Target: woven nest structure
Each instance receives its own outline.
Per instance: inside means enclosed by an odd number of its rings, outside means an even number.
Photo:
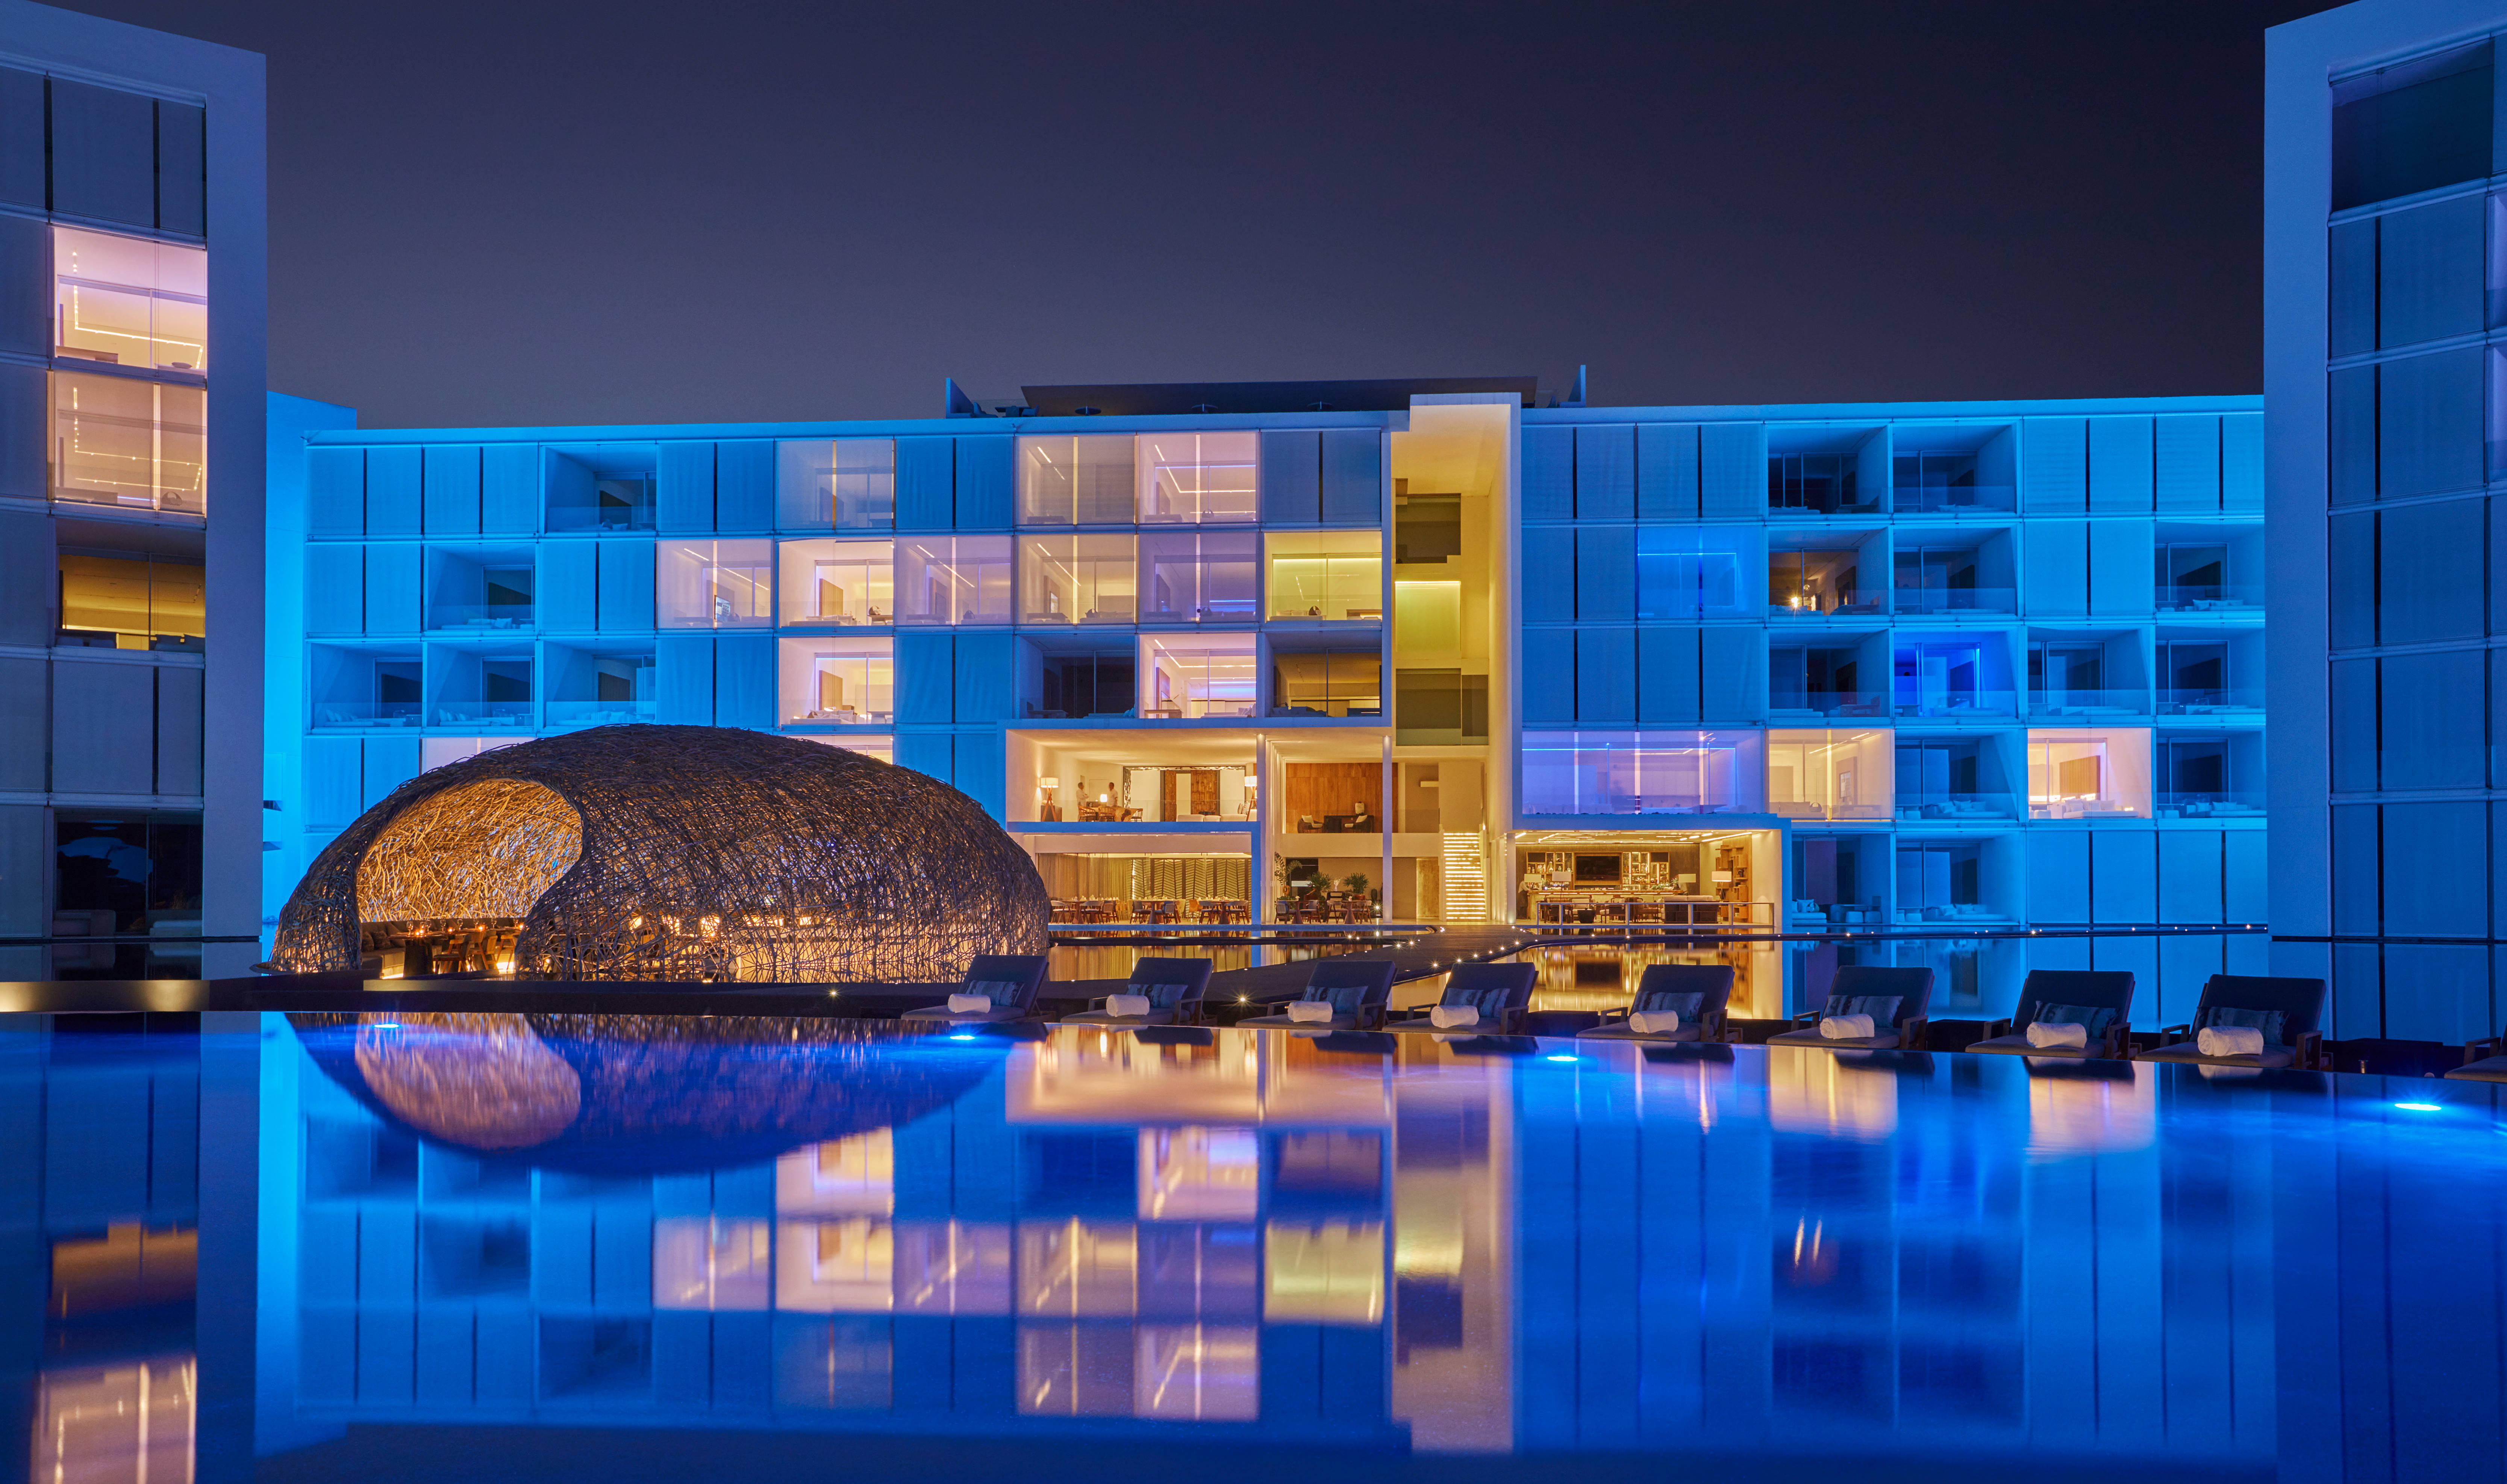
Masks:
[[[956,1101],[997,1072],[998,1054],[899,1038],[890,1026],[851,1019],[405,1012],[387,1014],[294,1013],[287,1017],[325,1074],[372,1111],[420,1138],[484,1160],[590,1173],[632,1174],[712,1169],[772,1158],[793,1148],[906,1123]]]
[[[926,776],[840,748],[738,729],[617,725],[498,748],[421,774],[367,812],[318,855],[282,914],[272,967],[288,972],[355,972],[367,925],[512,923],[512,970],[518,978],[557,980],[931,983],[961,977],[975,955],[1043,953],[1050,901],[1031,860],[972,799]]]

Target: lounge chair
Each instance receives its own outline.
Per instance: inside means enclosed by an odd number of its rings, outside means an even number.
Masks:
[[[1976,1053],[2067,1058],[2121,1057],[2126,1047],[2135,978],[2130,971],[2030,970],[2020,990],[2017,1014],[1991,1027],[1991,1035],[1965,1048]],[[2029,1026],[2041,1020],[2051,1022],[2075,1021],[2088,1027],[2088,1045],[2078,1048],[2033,1046],[2024,1034]]]
[[[1382,1026],[1397,965],[1393,959],[1335,958],[1316,961],[1306,987],[1295,998],[1302,1001],[1328,1001],[1333,1012],[1328,1020],[1297,1021],[1286,1012],[1238,1020],[1240,1027],[1305,1030],[1315,1032],[1373,1031]]]
[[[958,994],[986,995],[992,1008],[981,1012],[960,1013],[951,1011],[946,1003],[904,1012],[898,1019],[905,1023],[968,1025],[997,1023],[1028,1019],[1046,977],[1048,959],[1044,956],[976,956],[972,960]]]
[[[1652,1043],[1680,1043],[1724,1040],[1727,1002],[1734,984],[1734,969],[1728,965],[1656,964],[1645,968],[1628,1007],[1605,1011],[1600,1025],[1578,1032],[1579,1038],[1634,1041]],[[1676,1029],[1662,1032],[1640,1032],[1629,1023],[1630,1015],[1676,1012],[1681,1022]]]
[[[2327,992],[2323,979],[2215,974],[2205,983],[2192,1023],[2162,1030],[2160,1046],[2134,1055],[2136,1060],[2232,1068],[2312,1068],[2322,1060],[2319,1024]],[[2198,1033],[2202,1029],[2247,1025],[2263,1032],[2264,1048],[2259,1056],[2206,1057],[2198,1050]]]
[[[1797,1015],[1795,1028],[1770,1036],[1767,1044],[1814,1047],[1831,1051],[1922,1049],[1935,972],[1930,968],[1849,965],[1836,968],[1824,1008]],[[1868,1013],[1873,1021],[1874,1033],[1867,1037],[1834,1038],[1822,1036],[1818,1026],[1822,1017]]]
[[[2444,1072],[2446,1078],[2507,1084],[2507,1036],[2493,1036],[2466,1043],[2464,1065]]]
[[[1214,963],[1208,959],[1143,958],[1137,960],[1129,976],[1126,993],[1146,998],[1149,1007],[1144,1015],[1117,1016],[1108,1008],[1108,995],[1091,1001],[1089,1010],[1063,1017],[1062,1023],[1110,1027],[1189,1026],[1199,1024]]]
[[[1469,1027],[1438,1028],[1427,1014],[1390,1023],[1385,1029],[1396,1032],[1435,1032],[1451,1034],[1508,1035],[1518,1032],[1537,980],[1539,966],[1529,963],[1469,963],[1452,969],[1436,1007],[1471,1007],[1478,1012],[1478,1019]]]

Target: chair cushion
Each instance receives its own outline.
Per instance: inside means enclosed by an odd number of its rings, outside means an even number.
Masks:
[[[2478,1060],[2445,1073],[2446,1078],[2499,1083],[2507,1083],[2507,1055]]]
[[[2089,1043],[2097,1045],[2117,1019],[2117,1011],[2111,1007],[2090,1007],[2055,1004],[2042,1004],[2031,1018],[2035,1022],[2081,1025],[2087,1030]]]
[[[2287,1045],[2284,1033],[2286,1012],[2278,1009],[2261,1010],[2218,1006],[2201,1012],[2195,1024],[2196,1030],[2240,1027],[2258,1030],[2269,1047]]]
[[[2136,1054],[2136,1060],[2166,1063],[2284,1068],[2294,1065],[2297,1053],[2286,1047],[2267,1044],[2258,1058],[2215,1058],[2203,1056],[2196,1042],[2187,1041],[2162,1046]]]
[[[1449,983],[1439,1000],[1440,1006],[1450,1008],[1467,1006],[1477,1010],[1483,1020],[1495,1018],[1505,1009],[1508,994],[1508,986],[1501,985],[1488,986],[1475,991]]]
[[[2087,1059],[2095,1048],[2095,1041],[2088,1048],[2041,1048],[2030,1045],[2023,1034],[2014,1034],[1977,1041],[1966,1048],[1969,1052],[1987,1054],[2006,1054],[2038,1057],[2059,1057]]]
[[[1631,1006],[1632,1013],[1677,1012],[1685,1025],[1702,1015],[1707,995],[1701,992],[1683,992],[1656,990],[1640,995]]]
[[[1190,986],[1179,984],[1156,984],[1135,987],[1133,992],[1146,996],[1154,1010],[1170,1010],[1175,1008],[1189,992]]]
[[[1368,987],[1362,985],[1347,986],[1309,987],[1302,997],[1310,1001],[1319,1000],[1328,1002],[1333,1008],[1335,1016],[1349,1016],[1359,1013]]]
[[[1804,1029],[1780,1032],[1770,1036],[1767,1044],[1805,1046],[1829,1049],[1897,1049],[1900,1037],[1897,1032],[1883,1029],[1869,1037],[1826,1037],[1816,1029]]]
[[[1825,1018],[1860,1014],[1870,1016],[1876,1027],[1895,1025],[1903,996],[1893,995],[1833,995],[1829,996],[1822,1013]]]

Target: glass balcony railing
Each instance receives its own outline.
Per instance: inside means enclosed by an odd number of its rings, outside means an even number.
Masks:
[[[2016,485],[1959,485],[1955,486],[1897,486],[1892,490],[1892,510],[1897,514],[2011,512],[2016,509]]]
[[[2007,717],[2017,714],[2018,694],[2006,690],[1975,690],[1930,693],[1901,692],[1896,699],[1895,711],[1899,716],[1954,718],[1976,716]]]
[[[527,631],[533,627],[534,606],[530,604],[489,604],[434,603],[428,609],[428,629],[438,632],[491,632]]]
[[[2162,714],[2198,714],[2261,709],[2265,703],[2262,687],[2253,686],[2232,686],[2203,689],[2188,688],[2162,688],[2158,693],[2158,707]]]
[[[534,722],[534,704],[527,701],[443,701],[434,706],[435,725],[498,730],[522,730],[530,728]]]
[[[1967,613],[2009,614],[2016,612],[2017,595],[2016,589],[1980,587],[1944,589],[1898,589],[1894,595],[1894,608],[1899,615],[1930,615]]]
[[[583,726],[631,723],[649,723],[656,718],[656,705],[650,700],[611,700],[607,701],[553,701],[547,704],[547,723],[552,726]]]
[[[2150,709],[2150,692],[2135,688],[2123,690],[2069,689],[2058,691],[2032,690],[2028,696],[2029,714],[2033,717],[2112,714],[2147,714]]]
[[[1939,822],[1955,823],[1967,820],[2006,820],[2018,817],[2018,803],[2012,795],[1997,793],[1967,793],[1932,792],[1909,794],[1902,791],[1895,801],[1897,817],[1902,822]]]
[[[1806,597],[1798,601],[1782,596],[1770,601],[1768,608],[1769,618],[1797,618],[1809,619],[1876,616],[1888,611],[1880,595],[1854,595],[1844,601],[1816,596]],[[1820,606],[1824,600],[1829,606]]]
[[[313,721],[316,728],[417,727],[420,722],[421,706],[416,701],[369,702],[317,702],[313,707]]]
[[[1856,691],[1815,691],[1772,696],[1769,708],[1776,713],[1811,713],[1820,715],[1880,717],[1889,714],[1888,698],[1882,693]]]
[[[201,635],[161,634],[64,628],[57,631],[54,644],[61,647],[92,647],[201,654],[205,652],[205,640]]]
[[[2265,796],[2258,791],[2189,792],[2160,792],[2156,798],[2156,814],[2159,818],[2198,818],[2263,817],[2266,813]]]
[[[2224,610],[2233,611],[2261,609],[2264,601],[2264,590],[2261,584],[2162,584],[2155,591],[2156,608],[2162,613],[2175,613]]]

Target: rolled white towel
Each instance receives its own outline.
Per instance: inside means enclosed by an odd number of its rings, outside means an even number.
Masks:
[[[1287,1012],[1290,1020],[1297,1023],[1319,1023],[1329,1022],[1333,1017],[1333,1007],[1327,1000],[1300,1000],[1289,1002]]]
[[[2197,1036],[2198,1053],[2206,1057],[2260,1057],[2265,1045],[2262,1031],[2252,1027],[2211,1027],[2200,1030]]]
[[[1660,1034],[1676,1032],[1681,1024],[1680,1014],[1672,1009],[1649,1012],[1633,1012],[1626,1018],[1630,1029],[1641,1034]]]
[[[948,1000],[948,1011],[954,1015],[988,1014],[992,1008],[992,1000],[987,995],[952,994]]]
[[[2026,1028],[2025,1036],[2031,1047],[2056,1049],[2086,1049],[2088,1044],[2087,1027],[2077,1023],[2059,1022],[2034,1022]]]
[[[1869,1038],[1875,1034],[1874,1019],[1866,1013],[1840,1016],[1825,1016],[1819,1022],[1819,1031],[1822,1037],[1831,1039]]]
[[[1115,1017],[1144,1017],[1150,1013],[1151,1003],[1147,995],[1134,994],[1117,994],[1107,996],[1107,1014]]]
[[[1479,1012],[1474,1005],[1436,1005],[1430,1010],[1429,1017],[1433,1026],[1438,1029],[1454,1029],[1474,1027],[1478,1024]]]

